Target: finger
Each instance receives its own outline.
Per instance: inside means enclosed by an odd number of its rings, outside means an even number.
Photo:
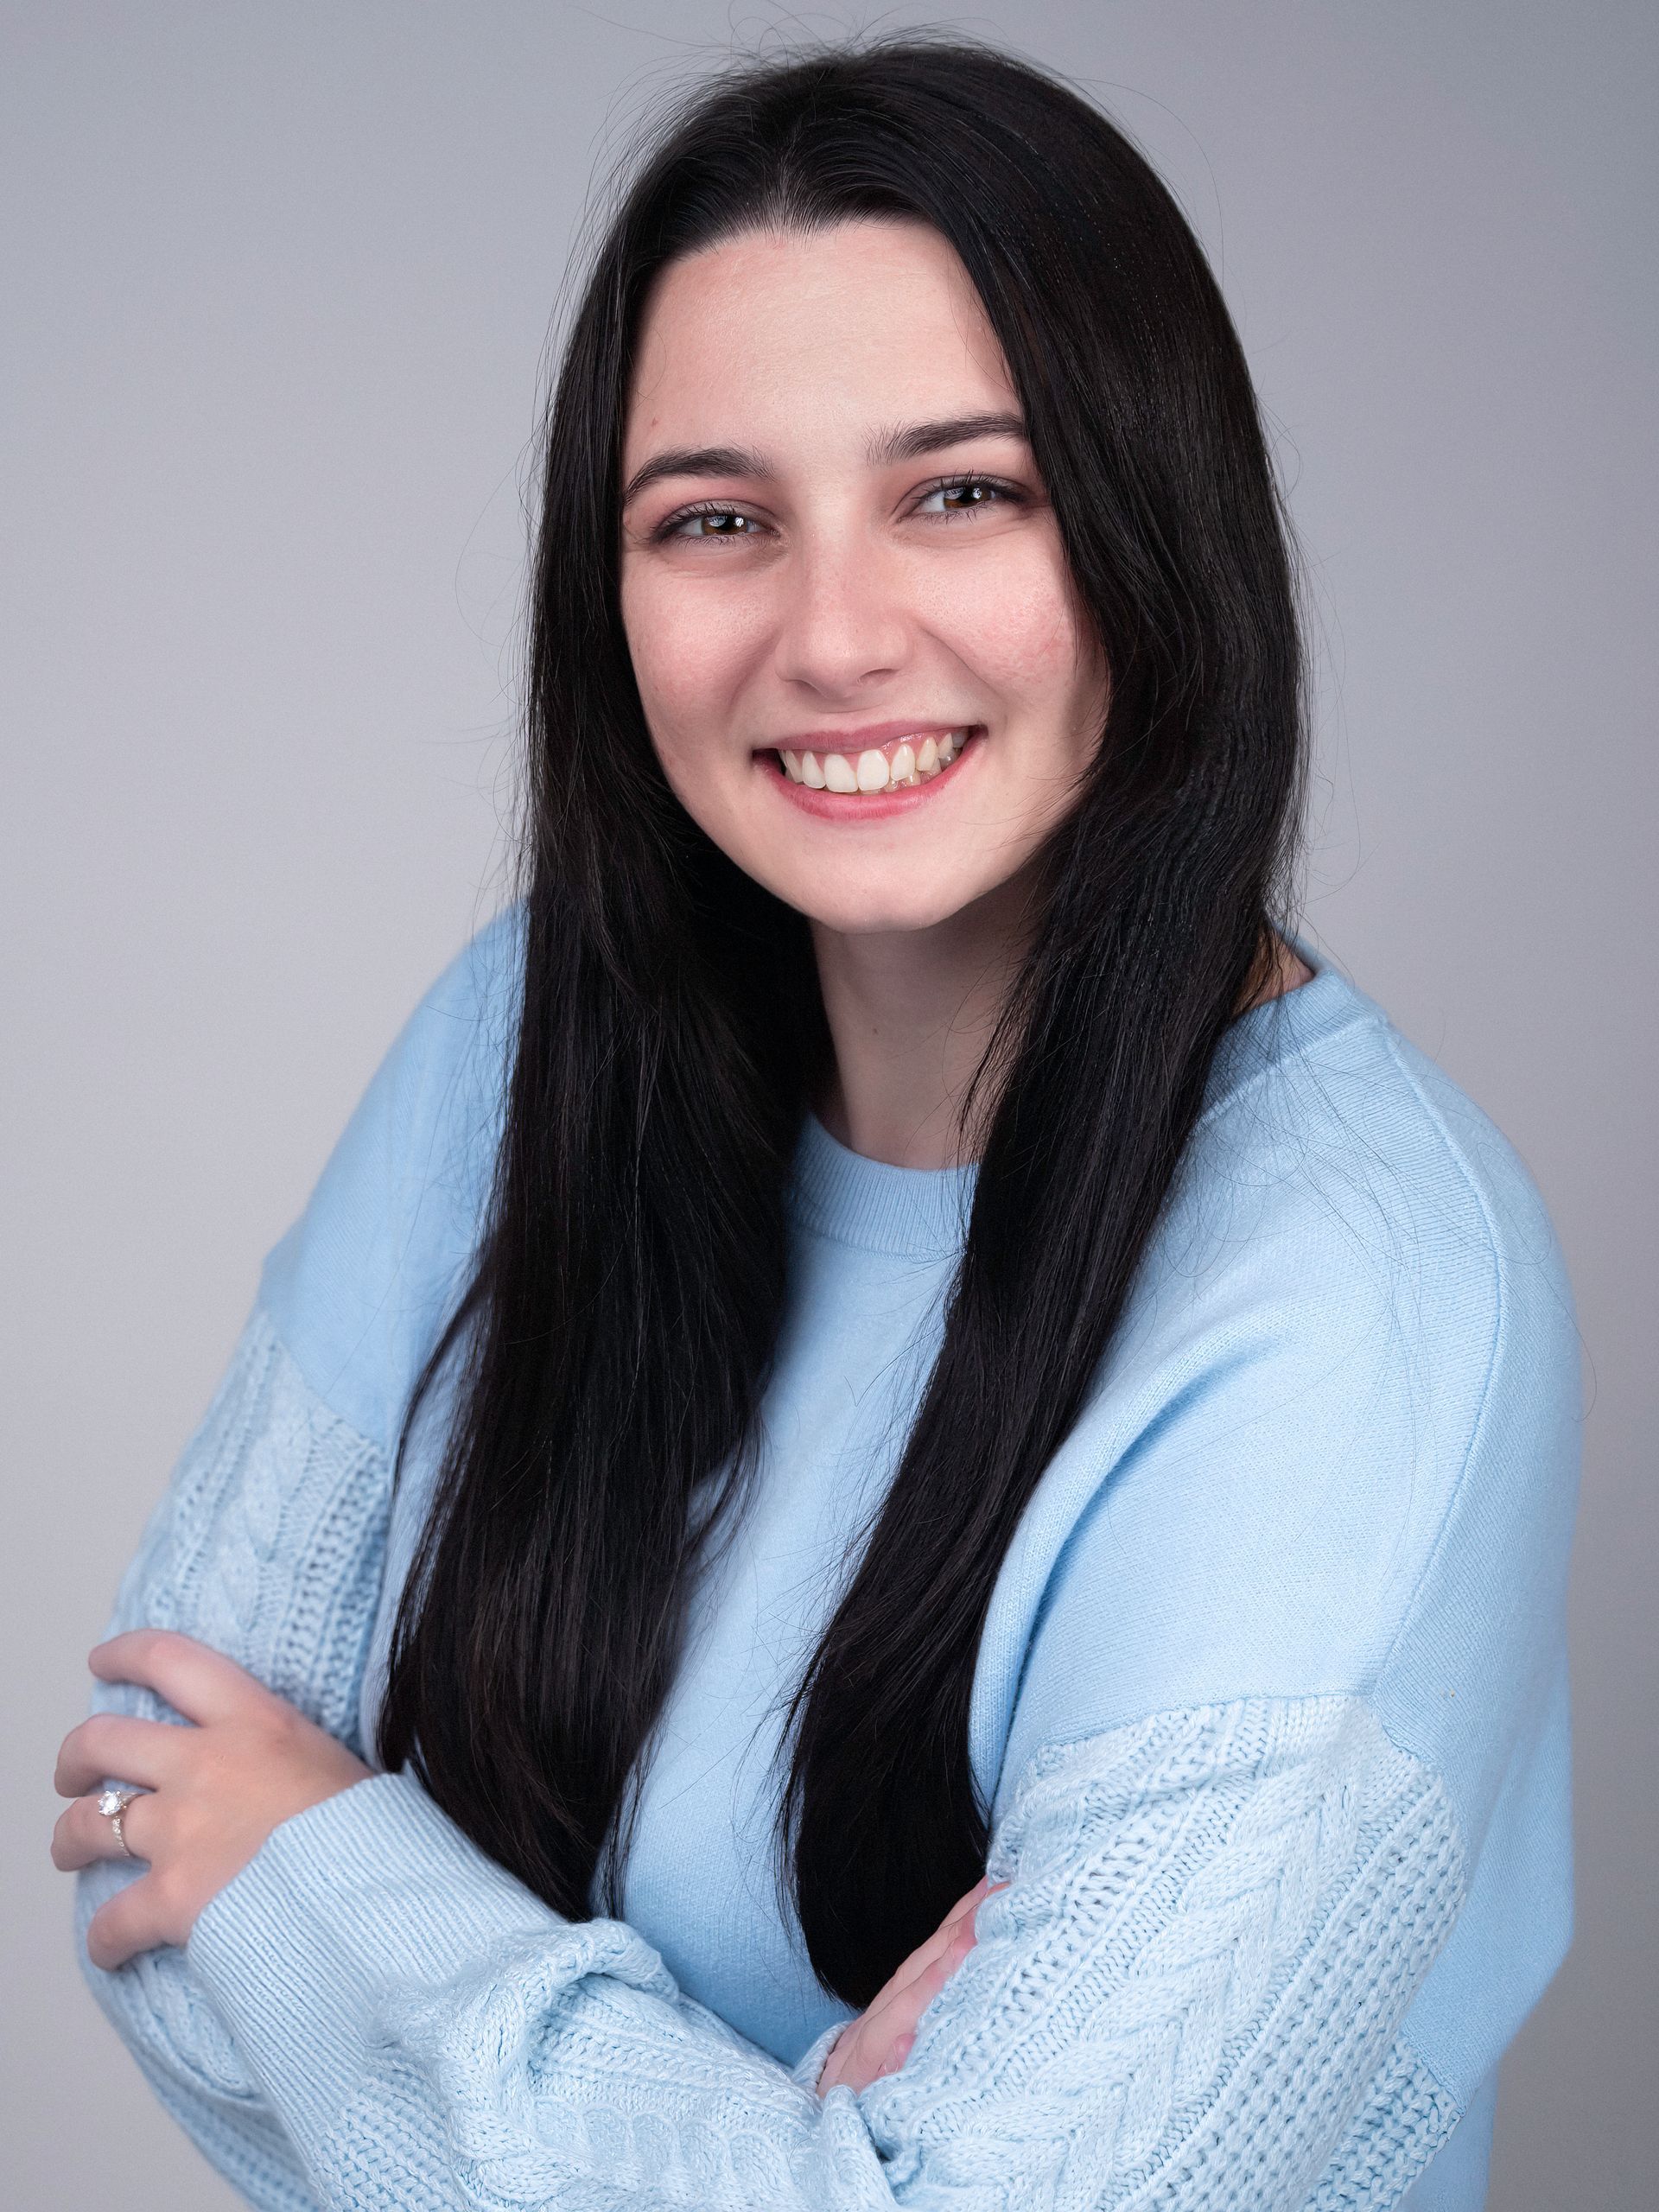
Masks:
[[[936,1938],[925,1948],[929,1954],[915,1972],[881,1992],[862,2018],[866,2050],[882,2054],[893,2037],[913,2026],[932,1997],[960,1964],[976,1941],[971,1914],[964,1914],[955,1923],[948,1941],[941,1944]]]
[[[916,2038],[916,2031],[912,2029],[906,2031],[894,2039],[881,2066],[877,2078],[882,2078],[900,2069],[909,2056]]]
[[[988,1895],[1008,1885],[1007,1879],[993,1884],[988,1873],[958,1901],[941,1924],[938,1936],[948,1940],[964,1923],[976,1920],[977,1909]],[[927,1951],[930,1946],[923,1946],[923,1950]]]
[[[158,1691],[186,1719],[202,1723],[235,1717],[253,1700],[264,1700],[272,1694],[232,1659],[193,1638],[173,1630],[143,1628],[120,1634],[95,1647],[88,1657],[92,1674],[109,1682],[135,1682]]]
[[[955,1941],[965,1920],[970,1920],[991,1887],[988,1874],[957,1902],[934,1934],[903,1961],[867,2009],[867,2017],[873,2018],[880,2013],[940,1955],[941,1952]],[[1007,1886],[1005,1882],[994,1886]]]
[[[881,2043],[886,2047],[906,2033],[912,2034],[922,2015],[973,1948],[976,1942],[971,1923],[966,1923],[949,1947],[938,1955],[905,1986],[885,2012],[881,2024]]]
[[[116,1839],[112,1821],[99,1810],[98,1798],[92,1795],[76,1798],[60,1817],[54,1829],[50,1856],[59,1871],[75,1872],[102,1860],[128,1857],[143,1859],[149,1856],[143,1847],[143,1833],[149,1822],[148,1797],[141,1795],[134,1799],[122,1815],[122,1827],[126,1849]]]
[[[964,1911],[974,1908],[988,1891],[990,1878],[988,1874],[981,1877],[978,1882],[957,1901],[946,1916],[944,1926],[958,1921]]]
[[[957,1969],[977,1943],[976,1911],[970,1909],[957,1918],[950,1943],[935,1951],[919,1973],[912,1977],[899,1993],[883,2023],[884,2032],[890,2038],[913,2026],[931,2000]]]
[[[903,1961],[872,2003],[872,2011],[908,1984],[954,1939],[965,1916],[972,1912],[982,1897],[988,1878],[984,1878],[955,1904],[933,1934]]]
[[[168,1940],[162,1929],[159,1897],[153,1875],[145,1875],[130,1884],[100,1906],[87,1925],[86,1952],[93,1964],[105,1970],[113,1970],[145,1950],[153,1949]]]
[[[862,2017],[866,2022],[876,2024],[912,1985],[959,1936],[962,1923],[959,1920],[944,1923],[926,1942],[908,1956],[874,1998]]]
[[[175,1725],[113,1714],[97,1714],[81,1723],[66,1737],[59,1753],[54,1783],[59,1796],[78,1798],[110,1777],[154,1788],[174,1774],[187,1733]]]
[[[975,1943],[971,1923],[964,1920],[951,1944],[877,2010],[874,2005],[854,2024],[850,2038],[836,2047],[836,2056],[842,2060],[840,2075],[859,2090],[901,2065],[912,2045],[919,2018]]]

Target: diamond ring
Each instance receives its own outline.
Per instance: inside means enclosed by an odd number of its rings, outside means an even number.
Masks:
[[[117,1842],[126,1856],[135,1859],[139,1855],[133,1852],[123,1832],[123,1818],[130,1805],[142,1792],[109,1787],[101,1793],[97,1802],[99,1811],[109,1820]]]

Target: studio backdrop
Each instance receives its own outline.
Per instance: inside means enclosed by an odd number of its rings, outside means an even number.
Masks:
[[[125,1560],[245,1319],[262,1256],[297,1211],[352,1105],[416,996],[505,895],[530,466],[550,320],[588,193],[655,96],[729,56],[857,28],[861,15],[681,0],[410,5],[13,0],[0,11],[0,369],[4,1128],[4,1987],[0,2194],[30,2212],[116,2200],[124,2212],[226,2212],[230,2195],[163,2116],[77,1977],[67,1885],[48,1863],[54,1746],[85,1707],[85,1664]],[[1559,1226],[1580,1303],[1589,1410],[1573,1606],[1578,1916],[1573,1951],[1502,2069],[1491,2212],[1636,2212],[1659,2168],[1655,2100],[1654,1372],[1654,1027],[1656,311],[1653,261],[1659,18],[1627,0],[1032,0],[983,9],[881,10],[880,28],[952,22],[1065,73],[1136,137],[1170,182],[1211,252],[1265,402],[1306,567],[1319,738],[1301,927],[1495,1118],[1529,1165]]]

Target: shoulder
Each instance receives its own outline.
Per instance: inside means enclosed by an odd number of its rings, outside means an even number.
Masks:
[[[1370,1000],[1327,968],[1312,985],[1249,1018],[1230,1041],[1150,1262],[1130,1330],[1143,1329],[1147,1349],[1201,1334],[1212,1353],[1249,1344],[1270,1406],[1274,1376],[1328,1375],[1332,1402],[1348,1398],[1363,1376],[1411,1395],[1418,1436],[1448,1478],[1462,1462],[1495,1383],[1507,1393],[1577,1397],[1577,1334],[1567,1272],[1545,1204],[1527,1166],[1492,1121]]]
[[[1543,1202],[1524,1163],[1490,1118],[1370,1000],[1328,968],[1313,983],[1247,1018],[1227,1040],[1172,1212],[1173,1235],[1203,1237],[1216,1216],[1229,1221],[1234,1241],[1246,1226],[1275,1262],[1294,1252],[1322,1272],[1385,1284],[1395,1302],[1414,1292],[1440,1326],[1453,1321],[1455,1347],[1478,1368],[1484,1366],[1507,1306],[1537,1296],[1548,1308],[1571,1305],[1560,1255]]]
[[[1082,1418],[1044,1478],[998,1586],[1002,1634],[1027,1655],[1017,1716],[1007,1699],[1011,1755],[1161,1710],[1258,1695],[1373,1694],[1414,1652],[1452,1633],[1458,1601],[1478,1607],[1465,1639],[1507,1665],[1503,1608],[1491,1597],[1507,1575],[1554,1592],[1565,1559],[1577,1472],[1578,1344],[1566,1274],[1544,1205],[1523,1163],[1488,1118],[1361,995],[1327,969],[1312,984],[1238,1024],[1218,1062],[1211,1096],[1124,1323]],[[1554,1634],[1553,1595],[1522,1634]],[[988,1687],[986,1749],[998,1730]]]
[[[338,1415],[386,1452],[393,1448],[410,1389],[466,1284],[486,1209],[521,1004],[524,933],[523,909],[512,906],[481,931],[433,983],[408,1018],[344,1129],[302,1213],[264,1262],[261,1306],[313,1391]]]

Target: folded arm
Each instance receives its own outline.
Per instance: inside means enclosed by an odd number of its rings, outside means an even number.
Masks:
[[[1456,2117],[1396,2039],[1402,2016],[1456,1916],[1465,1878],[1452,1816],[1434,1774],[1393,1745],[1362,1700],[1336,1696],[1243,1702],[1162,1714],[1037,1755],[996,1830],[988,1873],[1007,1885],[978,1907],[978,1941],[926,2012],[906,2064],[865,2090],[813,2091],[832,2031],[789,2069],[680,1993],[653,1949],[620,1922],[565,1923],[478,1851],[406,1777],[377,1777],[286,1822],[197,1923],[189,1957],[302,2153],[321,2202],[357,2212],[487,2212],[543,2205],[569,2212],[829,2212],[891,2206],[1237,2208],[1280,2212],[1344,2202],[1362,2172],[1371,2204],[1395,2202]]]
[[[235,1659],[334,1737],[354,1742],[356,1701],[375,1592],[389,1481],[380,1455],[310,1393],[263,1314],[254,1316],[123,1582],[110,1628],[169,1627],[196,1637]],[[270,2212],[313,2212],[318,2202],[281,2120],[179,1948],[149,1948],[113,1973],[92,1964],[86,1934],[95,1913],[145,1873],[143,1866],[119,1859],[91,1865],[77,1877],[76,1947],[87,1984],[165,2107],[212,2162],[252,2203]],[[180,1717],[149,1691],[127,1684],[98,1684],[93,1711],[168,1721]]]
[[[1276,2212],[1344,2202],[1361,2173],[1374,2206],[1395,2202],[1446,2134],[1456,2112],[1397,2037],[1400,2019],[1458,1910],[1465,1878],[1452,1816],[1434,1773],[1395,1748],[1357,1698],[1251,1700],[1166,1713],[1035,1753],[997,1825],[975,1945],[928,2008],[903,2068],[864,2088],[815,2092],[833,2029],[790,2069],[680,1993],[653,1949],[620,1922],[565,1923],[475,1848],[407,1777],[376,1777],[286,1821],[200,1916],[187,1951],[163,1946],[87,1979],[166,2106],[252,2203],[279,2212],[546,2206],[782,2212],[944,2201],[966,2212],[1019,2205],[1235,2207]],[[114,1625],[176,1627],[224,1652],[348,1745],[380,1567],[387,1485],[382,1455],[315,1398],[264,1319],[257,1316],[124,1585]],[[118,1860],[80,1876],[82,1936],[92,1911],[143,1870]],[[155,1719],[179,1717],[146,1690],[102,1688],[97,1705]]]

